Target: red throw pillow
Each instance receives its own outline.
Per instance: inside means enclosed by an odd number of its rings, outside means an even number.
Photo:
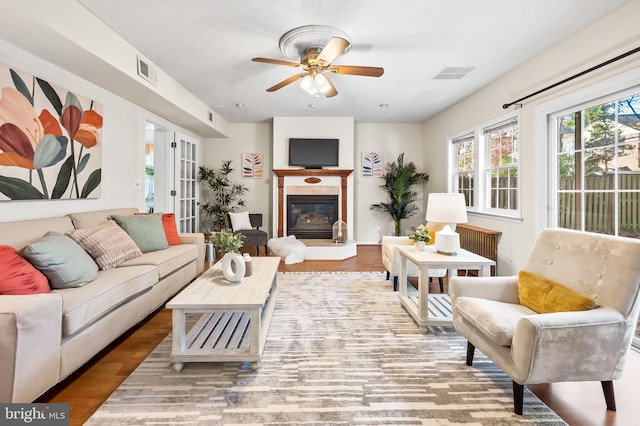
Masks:
[[[162,213],[162,221],[167,241],[169,245],[180,245],[181,241],[177,230],[175,218],[175,214],[171,213]]]
[[[48,293],[50,289],[47,277],[39,271],[25,259],[11,246],[0,246],[0,286],[0,295],[20,295]]]

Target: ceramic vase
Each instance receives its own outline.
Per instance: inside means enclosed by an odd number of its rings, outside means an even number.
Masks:
[[[226,253],[223,257],[221,261],[221,266],[223,274],[226,279],[231,282],[238,283],[242,282],[242,280],[245,274],[245,263],[242,255],[237,253]]]
[[[415,241],[414,244],[415,248],[419,251],[423,251],[425,248],[425,242],[423,241]]]

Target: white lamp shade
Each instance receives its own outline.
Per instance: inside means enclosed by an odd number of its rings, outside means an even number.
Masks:
[[[464,195],[460,193],[430,193],[428,199],[426,218],[427,221],[444,223],[445,225],[442,230],[436,233],[434,245],[436,250],[440,253],[451,255],[455,255],[460,248],[459,235],[451,228],[450,224],[467,223],[466,205]]]
[[[430,193],[428,197],[428,201],[426,213],[426,220],[429,221],[438,222],[447,224],[466,223],[468,219],[467,218],[466,206],[465,202],[464,195],[460,193]]]

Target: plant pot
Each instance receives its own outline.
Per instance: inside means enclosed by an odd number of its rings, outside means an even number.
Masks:
[[[419,251],[423,251],[424,250],[426,245],[424,241],[415,241],[414,244],[415,248]]]
[[[242,280],[245,274],[245,263],[243,258],[241,254],[233,253],[226,253],[222,258],[221,262],[221,266],[223,274],[226,279],[231,282],[238,283],[242,282]]]

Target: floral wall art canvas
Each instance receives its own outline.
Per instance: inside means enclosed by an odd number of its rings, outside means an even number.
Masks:
[[[99,198],[101,186],[101,146],[103,117],[101,104],[24,72],[0,63],[0,201],[14,200],[71,199]]]
[[[259,179],[263,177],[263,154],[259,153],[242,153],[242,177],[255,178]]]
[[[362,151],[362,176],[367,177],[382,177],[383,173],[382,160],[382,156],[380,153],[367,151]]]

